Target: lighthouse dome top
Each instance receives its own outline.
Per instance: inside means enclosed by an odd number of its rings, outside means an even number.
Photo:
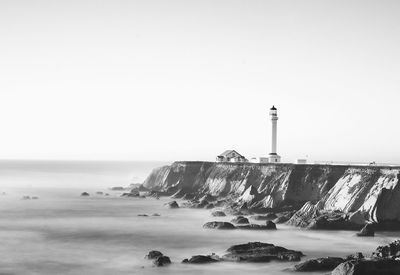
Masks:
[[[277,108],[274,106],[271,107],[273,108],[270,108],[269,114],[274,117],[277,117]]]

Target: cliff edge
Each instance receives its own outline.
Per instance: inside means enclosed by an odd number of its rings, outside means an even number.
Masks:
[[[194,162],[176,162],[170,165],[154,169],[142,185],[152,190],[174,194],[178,197],[190,197],[199,198],[206,195],[221,198],[228,198],[251,209],[271,209],[289,206],[305,206],[298,211],[306,211],[309,216],[311,211],[318,212],[331,211],[339,211],[343,213],[357,213],[368,221],[377,223],[389,221],[400,222],[400,191],[398,183],[400,167],[327,165],[307,164],[275,164]],[[305,213],[300,212],[297,216]]]

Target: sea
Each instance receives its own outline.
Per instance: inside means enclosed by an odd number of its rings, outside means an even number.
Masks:
[[[277,231],[251,231],[241,230],[223,231],[202,229],[202,225],[207,221],[218,220],[230,221],[231,216],[214,218],[210,214],[212,210],[183,208],[169,209],[164,206],[172,198],[129,198],[121,197],[122,191],[114,191],[109,188],[116,186],[128,186],[133,183],[141,183],[154,167],[168,164],[161,162],[98,161],[0,161],[0,274],[183,274],[292,274],[291,270],[296,263],[284,262],[254,263],[222,262],[201,265],[181,264],[182,260],[193,255],[215,253],[222,256],[230,246],[255,241],[265,242],[301,251],[306,255],[303,259],[328,256],[344,256],[357,252],[361,252],[368,256],[378,246],[399,238],[399,232],[382,232],[371,238],[358,238],[353,231],[309,231],[279,224]],[[162,267],[156,267],[144,256],[151,250],[157,250],[170,257],[172,264]],[[303,274],[326,274],[326,272],[302,273]],[[90,196],[82,197],[81,192],[88,192]],[[38,199],[25,199],[29,196]],[[144,214],[149,216],[137,216]]]

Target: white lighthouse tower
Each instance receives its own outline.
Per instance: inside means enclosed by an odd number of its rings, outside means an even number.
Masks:
[[[277,153],[277,120],[278,122],[277,110],[274,105],[270,110],[269,115],[271,116],[272,128],[272,135],[271,152],[269,155],[269,162],[274,163],[279,163],[281,158]]]

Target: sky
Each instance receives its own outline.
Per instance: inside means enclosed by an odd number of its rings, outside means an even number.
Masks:
[[[270,151],[271,123],[267,113],[272,104],[278,108],[278,152],[285,162],[306,157],[310,160],[331,161],[400,163],[400,79],[400,1],[306,1],[204,0],[80,1],[2,0],[0,6],[0,159],[64,159],[179,160],[212,160],[225,149],[235,149],[247,157],[266,156]]]

